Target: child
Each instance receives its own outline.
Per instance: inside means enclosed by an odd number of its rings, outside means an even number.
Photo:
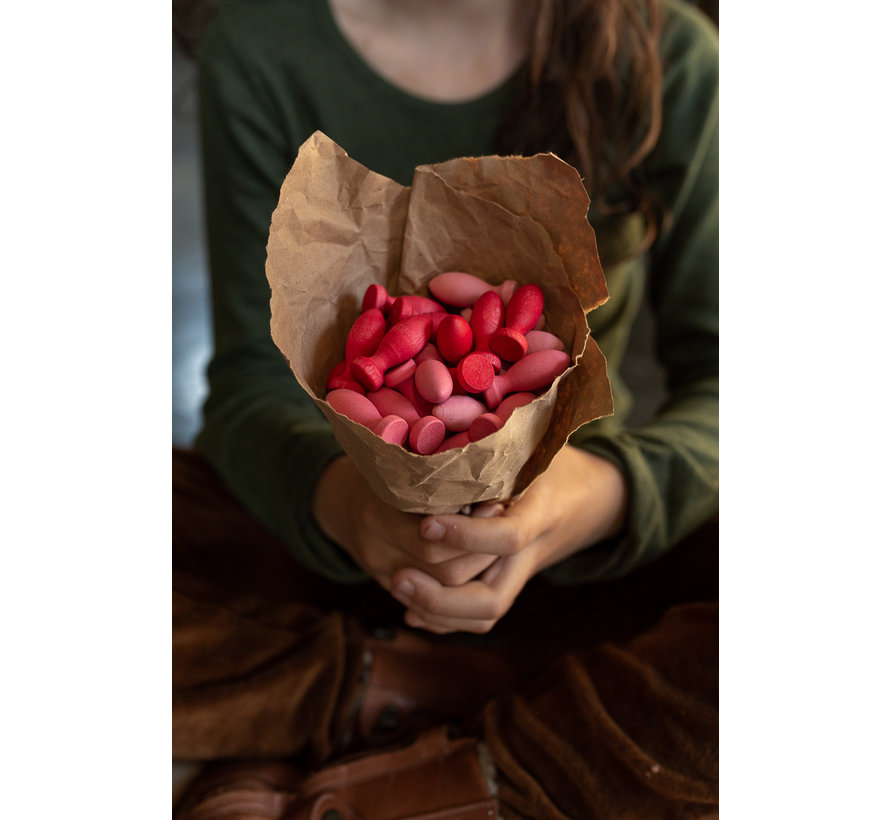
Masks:
[[[717,64],[715,32],[700,14],[677,0],[567,2],[354,0],[231,0],[218,4],[198,44],[207,231],[213,290],[215,348],[203,429],[195,453],[174,456],[174,742],[181,758],[301,755],[311,766],[407,733],[411,718],[458,721],[491,751],[502,816],[657,816],[669,806],[689,817],[716,811],[716,618],[711,606],[681,610],[622,649],[602,648],[596,640],[621,634],[618,614],[607,613],[614,635],[591,621],[591,595],[660,558],[713,517],[717,508]],[[582,427],[519,501],[479,507],[472,516],[411,515],[384,506],[340,449],[323,417],[296,382],[270,337],[264,245],[281,184],[303,140],[320,129],[366,167],[408,185],[415,166],[461,156],[552,151],[579,169],[591,194],[591,212],[611,299],[591,314],[591,330],[609,363],[616,407],[614,416]],[[624,427],[631,400],[616,374],[647,278],[669,395],[653,419],[634,429]],[[571,612],[559,606],[536,622],[522,618],[522,603],[555,588],[585,591]],[[368,627],[398,618],[419,632],[374,638]],[[421,735],[443,761],[463,760],[448,737]],[[671,741],[654,729],[677,708],[699,721],[679,724]],[[538,632],[533,659],[518,650],[529,630]],[[532,672],[546,675],[533,694],[519,684]],[[391,759],[370,753],[361,765],[389,767]],[[491,694],[480,723],[467,724]],[[621,741],[602,721],[619,721]],[[546,645],[570,651],[549,659]],[[481,649],[468,633],[487,635]],[[365,595],[367,608],[345,601]]]

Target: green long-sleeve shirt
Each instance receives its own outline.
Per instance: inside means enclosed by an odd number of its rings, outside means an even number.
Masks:
[[[289,544],[297,558],[312,570],[342,582],[365,580],[366,574],[318,529],[311,515],[311,493],[322,471],[341,451],[326,420],[298,384],[270,336],[269,286],[265,276],[266,241],[281,185],[306,137],[320,129],[363,165],[408,186],[416,166],[463,156],[492,155],[500,119],[511,107],[523,81],[519,73],[495,90],[467,103],[428,102],[401,91],[370,69],[339,31],[325,0],[225,0],[204,38],[198,54],[207,239],[212,282],[215,352],[208,370],[209,396],[197,445],[247,507]],[[646,177],[671,218],[647,255],[617,263],[640,239],[641,217],[602,220],[591,212],[611,299],[589,315],[592,332],[608,361],[616,407],[614,416],[584,426],[573,435],[571,443],[615,461],[624,472],[629,486],[629,524],[620,538],[592,546],[546,571],[556,583],[615,577],[657,556],[717,510],[718,425],[717,151],[717,40],[709,21],[679,0],[665,0],[663,126],[657,145],[645,163]],[[668,399],[649,423],[631,430],[623,426],[630,402],[618,373],[631,325],[644,295],[648,268],[650,298],[657,325],[657,353],[667,372]]]

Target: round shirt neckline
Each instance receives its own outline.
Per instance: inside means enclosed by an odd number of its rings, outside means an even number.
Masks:
[[[415,108],[429,114],[442,113],[471,112],[475,110],[483,110],[500,105],[505,96],[511,93],[514,85],[518,83],[524,71],[526,64],[525,60],[503,81],[491,89],[469,99],[456,101],[434,100],[417,95],[395,84],[385,77],[365,60],[341,29],[328,0],[317,0],[321,19],[326,33],[337,53],[360,80],[372,84],[376,89],[392,98],[397,103]]]

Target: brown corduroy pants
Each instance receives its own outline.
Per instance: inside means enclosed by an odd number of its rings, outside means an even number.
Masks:
[[[497,768],[499,799],[504,820],[516,818],[698,818],[717,817],[718,683],[717,528],[715,520],[656,563],[621,581],[557,590],[538,578],[528,585],[506,617],[486,636],[429,637],[497,649],[513,662],[521,684],[488,702],[475,727],[492,753]],[[369,628],[399,626],[403,608],[373,582],[354,586],[337,585],[304,571],[281,544],[238,504],[204,460],[192,451],[173,450],[173,757],[189,761],[247,757],[298,757],[314,767],[331,758],[360,690],[364,638]]]

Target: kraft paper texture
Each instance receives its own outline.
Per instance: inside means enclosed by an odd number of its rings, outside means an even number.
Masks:
[[[589,334],[586,315],[609,298],[593,231],[587,220],[589,200],[576,170],[555,156],[463,158],[416,168],[410,188],[362,167],[320,131],[305,141],[284,183],[271,222],[265,271],[271,288],[271,334],[298,381],[331,423],[337,440],[382,500],[404,511],[422,513],[452,512],[479,501],[516,498],[539,475],[578,426],[614,412],[605,358]],[[574,363],[541,397],[514,412],[501,430],[464,448],[424,457],[382,440],[368,429],[337,413],[324,399],[326,375],[342,358],[348,331],[359,314],[362,298],[369,284],[382,284],[390,294],[428,294],[426,283],[436,274],[450,270],[466,270],[496,285],[507,279],[538,284],[544,293],[546,329],[561,337]]]

